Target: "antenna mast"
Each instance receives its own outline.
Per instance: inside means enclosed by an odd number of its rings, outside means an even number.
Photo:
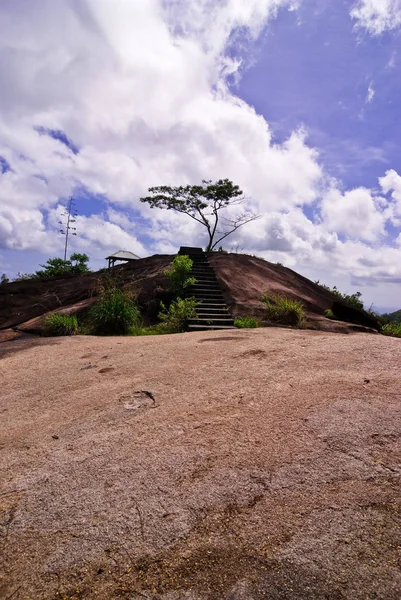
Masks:
[[[75,207],[75,203],[70,196],[65,212],[62,213],[62,217],[66,217],[66,222],[61,221],[60,219],[59,224],[63,225],[64,229],[60,229],[60,233],[65,236],[64,260],[68,259],[67,258],[68,241],[71,229],[71,235],[76,235],[76,227],[71,224],[76,223],[77,211]]]

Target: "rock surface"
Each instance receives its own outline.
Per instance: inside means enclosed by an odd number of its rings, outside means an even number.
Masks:
[[[0,597],[16,600],[96,599],[165,600],[398,600],[401,596],[400,544],[401,534],[400,486],[401,464],[401,340],[382,336],[348,335],[272,328],[137,338],[95,338],[91,337],[18,339],[0,346],[0,466],[0,558],[1,563]]]
[[[168,283],[163,273],[174,257],[169,255],[156,255],[113,268],[109,271],[80,275],[16,282],[0,286],[0,342],[14,337],[9,329],[35,334],[43,333],[42,316],[51,311],[70,314],[84,311],[94,302],[104,279],[113,274],[122,287],[127,286],[134,291],[138,302],[148,322],[156,322],[159,309],[158,297],[162,298]],[[377,329],[377,320],[366,313],[345,305],[336,296],[288,268],[252,256],[217,252],[209,255],[209,259],[215,270],[227,303],[230,307],[233,315],[252,315],[264,320],[264,306],[260,296],[265,292],[282,294],[301,301],[305,307],[312,328],[348,333],[354,328],[343,324],[348,322],[359,326],[360,332],[366,328]],[[341,323],[328,320],[324,316],[324,310],[334,307],[341,318]]]

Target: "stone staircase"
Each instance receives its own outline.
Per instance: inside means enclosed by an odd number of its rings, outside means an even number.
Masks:
[[[209,263],[206,255],[201,248],[181,247],[179,251],[180,255],[188,255],[193,261],[191,276],[195,277],[197,281],[195,285],[190,288],[189,293],[200,303],[197,309],[197,318],[189,320],[188,331],[200,331],[226,329],[234,329],[232,316],[229,312],[213,268]]]

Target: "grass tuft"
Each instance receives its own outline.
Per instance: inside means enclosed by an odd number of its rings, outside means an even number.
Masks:
[[[66,315],[54,313],[47,315],[44,319],[45,334],[49,336],[67,336],[76,335],[79,330],[78,323],[76,315]]]
[[[305,325],[305,316],[303,304],[299,301],[288,298],[289,297],[278,295],[280,294],[271,295],[263,294],[262,299],[266,307],[266,318],[273,323],[302,327]]]
[[[234,326],[238,328],[256,328],[260,326],[260,322],[259,321],[256,317],[246,316],[239,316],[234,319]]]
[[[110,285],[107,287],[103,287],[100,292],[99,299],[90,310],[88,314],[88,321],[92,332],[99,335],[124,335],[129,333],[135,327],[140,327],[142,320],[141,312],[135,303],[131,293]]]
[[[391,322],[382,326],[381,331],[384,335],[392,336],[401,338],[401,323],[397,323]]]

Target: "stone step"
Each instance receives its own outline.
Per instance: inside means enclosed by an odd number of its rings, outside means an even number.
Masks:
[[[229,312],[227,307],[225,303],[221,302],[222,303],[205,302],[201,302],[197,308],[197,311],[206,311],[223,310],[227,312]]]
[[[223,295],[219,289],[203,289],[201,290],[197,289],[193,289],[189,291],[190,295],[194,296],[199,299],[198,300],[203,298],[204,297],[205,299],[209,299],[211,295],[219,298],[219,300],[224,301]]]
[[[231,326],[227,325],[223,326],[217,325],[211,325],[195,324],[191,324],[187,327],[189,331],[202,331],[221,330],[225,330],[238,329],[234,326]]]
[[[222,296],[221,292],[206,292],[198,293],[196,292],[191,295],[199,302],[205,300],[223,302],[224,300],[223,296]]]
[[[197,318],[191,319],[188,326],[188,331],[203,331],[219,329],[235,329],[232,316],[229,312],[213,267],[208,261],[207,255],[203,252],[202,248],[196,248],[184,246],[180,248],[179,254],[186,254],[192,259],[193,263],[191,274],[197,281],[190,289],[190,293],[199,303],[197,309]]]
[[[221,291],[219,284],[215,281],[200,281],[199,283],[195,283],[188,288],[191,290],[209,290],[213,289]]]
[[[231,315],[226,308],[217,309],[207,308],[203,308],[199,307],[196,309],[198,316],[208,316],[212,314],[218,316],[230,316],[231,318]]]
[[[214,269],[210,266],[208,266],[204,265],[206,266],[192,267],[191,272],[194,273],[214,273]]]
[[[194,287],[189,290],[189,294],[197,296],[202,296],[202,294],[205,294],[205,298],[209,296],[211,294],[218,294],[221,299],[221,301],[224,301],[224,298],[220,288],[208,288],[202,287],[202,288],[193,286]]]
[[[228,323],[229,324],[233,324],[233,320],[231,316],[231,315],[224,316],[213,314],[201,314],[203,315],[198,315],[198,318],[194,318],[189,320],[189,323],[202,322],[200,323],[208,322],[220,324]]]
[[[191,254],[205,256],[205,254],[202,248],[196,247],[192,247],[182,246],[181,248],[180,246],[179,254]]]

